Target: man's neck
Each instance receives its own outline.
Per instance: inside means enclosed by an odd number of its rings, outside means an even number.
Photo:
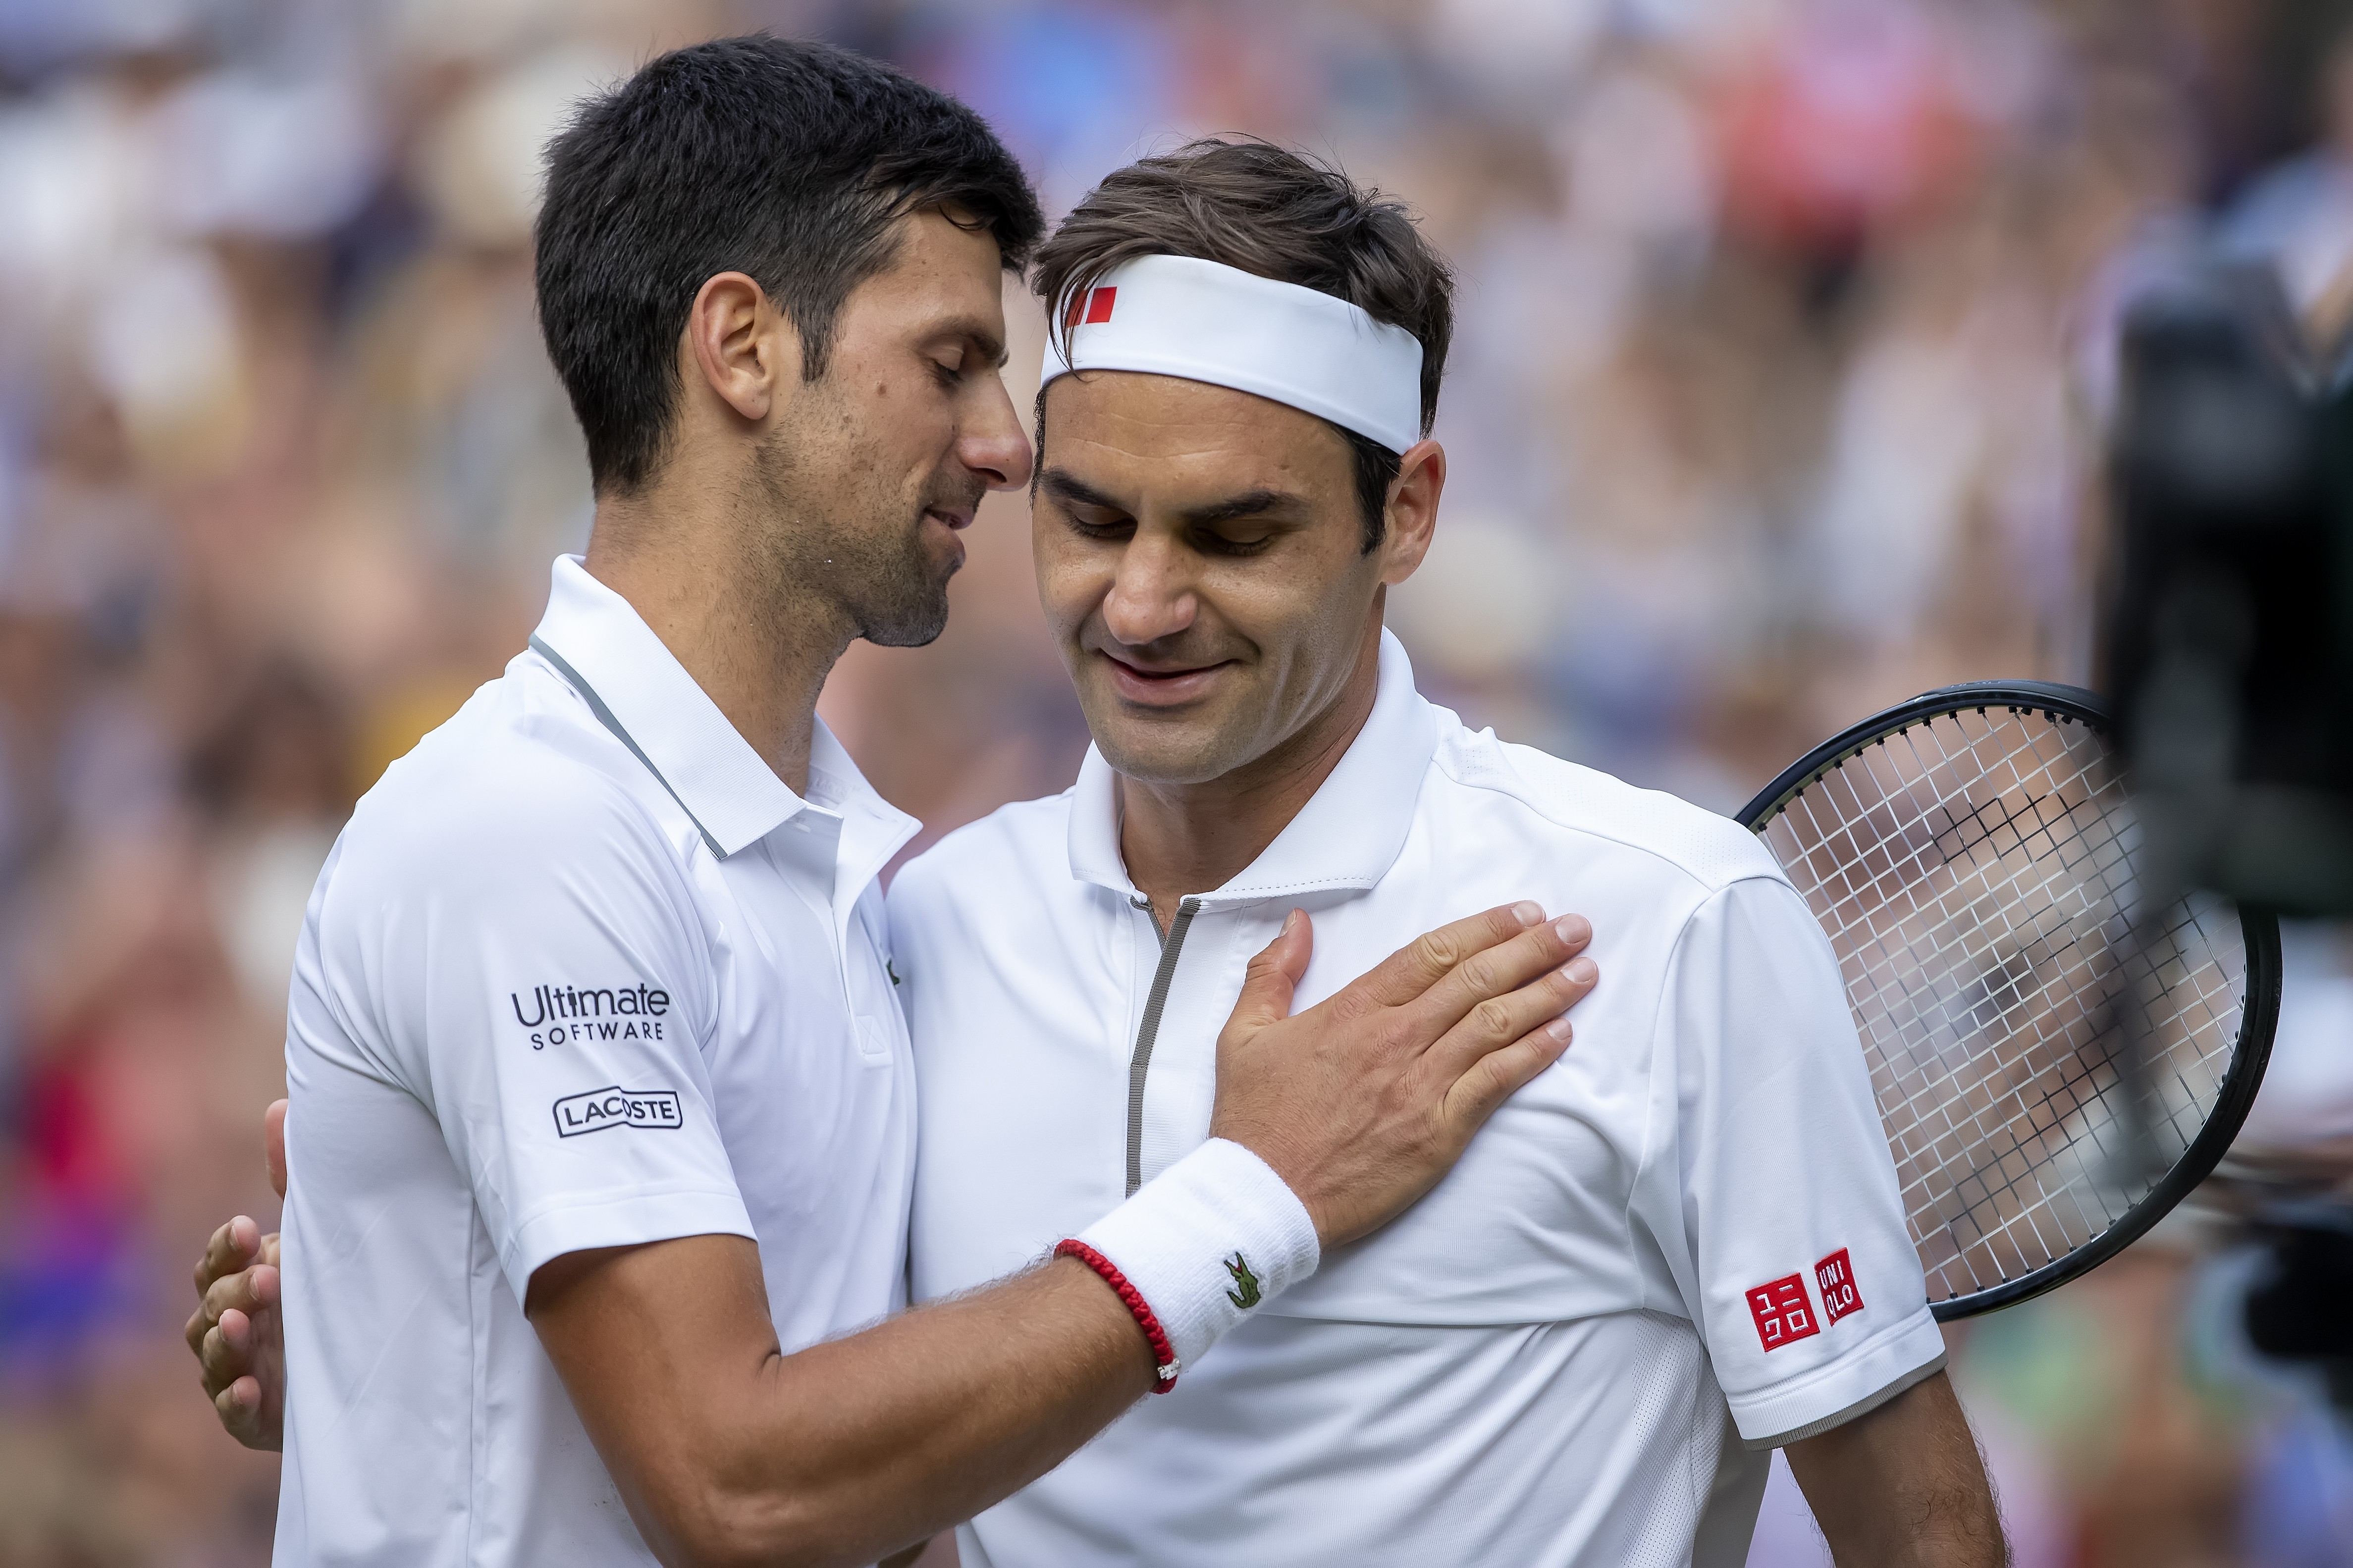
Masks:
[[[725,497],[683,494],[660,484],[631,497],[600,498],[586,562],[587,572],[626,599],[734,728],[790,788],[806,795],[818,699],[829,671],[855,634],[828,606],[764,603],[778,586],[746,547],[742,521]]]
[[[1217,778],[1195,784],[1160,784],[1118,777],[1121,850],[1130,879],[1149,900],[1155,919],[1165,931],[1182,897],[1220,888],[1252,864],[1306,805],[1366,726],[1377,694],[1380,622],[1370,623],[1355,669],[1339,697],[1293,737],[1260,759]]]

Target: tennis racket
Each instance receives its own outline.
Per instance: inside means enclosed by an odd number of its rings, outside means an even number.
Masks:
[[[1936,1317],[1949,1321],[2015,1304],[2082,1275],[2141,1236],[2216,1166],[2241,1126],[2260,1082],[2276,1019],[2281,973],[2276,920],[2206,895],[2145,895],[2137,881],[2138,838],[2106,710],[2094,692],[2049,683],[1987,682],[1941,689],[1884,711],[1827,742],[1778,776],[1739,815],[1766,842],[1825,928],[1839,959]]]

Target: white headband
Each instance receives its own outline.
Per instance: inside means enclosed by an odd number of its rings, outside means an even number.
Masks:
[[[1110,269],[1084,296],[1066,302],[1068,358],[1057,333],[1049,332],[1040,387],[1071,370],[1122,370],[1157,374],[1234,388],[1307,411],[1401,453],[1419,440],[1421,345],[1409,331],[1377,321],[1361,308],[1331,295],[1198,258],[1151,254]]]

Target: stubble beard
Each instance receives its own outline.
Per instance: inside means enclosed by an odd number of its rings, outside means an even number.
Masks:
[[[815,500],[801,468],[779,435],[761,444],[754,467],[754,492],[746,500],[758,513],[752,529],[774,628],[781,632],[806,615],[806,600],[813,589],[845,613],[854,636],[882,647],[922,647],[934,641],[945,628],[949,612],[947,587],[952,571],[941,571],[931,560],[923,541],[923,502],[912,505],[875,478],[881,465],[852,459],[847,469],[867,477],[842,486],[834,506]],[[893,514],[903,520],[895,528],[885,523]]]

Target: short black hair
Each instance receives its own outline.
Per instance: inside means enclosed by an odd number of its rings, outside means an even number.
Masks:
[[[677,345],[696,293],[709,277],[736,269],[755,279],[797,329],[808,381],[823,376],[843,301],[858,285],[891,265],[895,220],[913,210],[944,206],[994,236],[1007,269],[1019,271],[1044,229],[1042,216],[1020,165],[970,108],[885,64],[819,43],[754,35],[702,43],[658,57],[620,84],[586,100],[547,150],[545,198],[535,226],[536,285],[543,339],[584,431],[597,492],[638,489],[658,468],[680,392]]]
[[[1081,202],[1039,250],[1033,285],[1047,305],[1050,331],[1067,332],[1065,307],[1121,262],[1161,253],[1208,260],[1345,299],[1381,322],[1404,329],[1421,343],[1420,403],[1423,436],[1433,423],[1453,325],[1451,271],[1442,256],[1423,237],[1405,205],[1377,190],[1359,186],[1337,167],[1268,142],[1243,138],[1197,140],[1165,156],[1147,158],[1113,173]],[[1398,476],[1401,457],[1364,435],[1335,426],[1351,447],[1366,553],[1383,539],[1388,489]],[[1042,394],[1038,450],[1043,451]]]

